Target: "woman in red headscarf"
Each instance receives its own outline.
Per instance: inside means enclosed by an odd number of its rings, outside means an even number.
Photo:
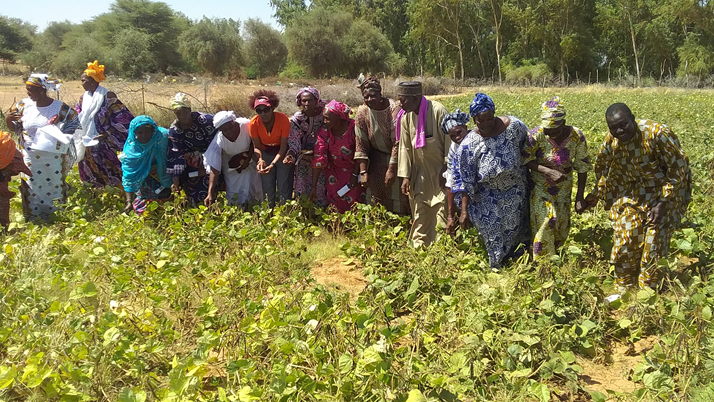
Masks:
[[[351,208],[354,203],[359,202],[364,203],[365,199],[364,189],[358,185],[359,165],[354,161],[355,149],[355,121],[349,117],[350,113],[349,106],[333,100],[325,106],[323,113],[324,125],[318,133],[314,150],[313,165],[313,184],[310,196],[311,201],[316,199],[316,190],[321,171],[325,170],[327,196],[329,204],[333,205],[342,214]]]

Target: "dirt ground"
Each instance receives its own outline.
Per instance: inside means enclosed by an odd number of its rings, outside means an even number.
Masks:
[[[630,393],[635,391],[640,387],[629,379],[637,365],[642,362],[643,355],[653,347],[660,339],[656,336],[650,336],[636,342],[633,348],[625,344],[616,344],[613,348],[605,364],[597,364],[587,359],[579,358],[577,364],[583,368],[584,372],[580,377],[585,384],[585,388],[591,391],[598,391],[607,395],[607,390],[625,393]]]
[[[328,260],[317,262],[315,266],[311,269],[311,277],[320,284],[338,291],[345,292],[349,294],[351,302],[355,302],[359,295],[365,288],[368,282],[366,278],[362,275],[362,269],[353,263],[349,263],[341,258],[333,258]]]

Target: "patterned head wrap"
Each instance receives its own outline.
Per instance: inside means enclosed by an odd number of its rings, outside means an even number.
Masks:
[[[494,103],[492,99],[488,95],[479,92],[475,96],[470,106],[469,111],[470,116],[474,117],[486,111],[494,111],[495,113],[496,108]]]
[[[343,120],[349,120],[349,116],[351,111],[349,107],[345,104],[332,99],[326,106],[326,109],[333,113]]]
[[[16,148],[15,143],[8,132],[0,131],[0,169],[7,167],[12,161],[14,157],[16,152]]]
[[[122,181],[125,191],[130,192],[134,192],[138,191],[152,170],[152,165],[155,160],[156,163],[156,171],[161,185],[165,188],[169,188],[172,184],[172,180],[166,172],[167,158],[168,134],[168,130],[162,127],[158,127],[152,118],[145,115],[135,117],[131,122],[128,133],[128,137],[123,149],[123,154],[121,158],[122,170]],[[146,125],[151,126],[154,132],[148,143],[142,143],[136,139],[136,130],[140,127]]]
[[[99,65],[96,59],[93,63],[87,63],[87,68],[83,71],[87,76],[92,78],[98,83],[103,82],[106,78],[104,73],[105,67],[104,65]]]
[[[362,92],[367,89],[374,89],[381,93],[382,91],[382,87],[380,81],[377,77],[371,76],[365,79],[362,73],[358,79],[359,84],[359,88]]]
[[[29,78],[26,80],[26,84],[29,85],[46,89],[47,90],[58,91],[61,85],[61,81],[57,79],[51,78],[46,74],[31,74]]]
[[[565,118],[566,112],[563,104],[558,96],[555,96],[548,101],[542,104],[542,108],[541,121],[542,119],[541,127],[548,129],[549,128],[555,128],[561,125]]]
[[[460,108],[457,108],[455,112],[445,115],[442,121],[441,125],[441,129],[443,133],[448,135],[451,128],[458,126],[465,126],[469,122],[470,118],[468,114],[460,111]]]
[[[172,110],[174,110],[185,107],[185,108],[192,109],[191,104],[187,94],[180,92],[179,91],[172,99],[171,97],[170,103]]]
[[[233,111],[219,111],[214,115],[213,120],[214,128],[218,129],[225,124],[231,121],[235,121],[237,118]]]
[[[302,94],[307,93],[311,94],[317,101],[317,106],[322,109],[325,105],[325,101],[320,98],[319,92],[316,88],[308,86],[300,89],[296,95],[296,105],[301,107],[301,98]]]

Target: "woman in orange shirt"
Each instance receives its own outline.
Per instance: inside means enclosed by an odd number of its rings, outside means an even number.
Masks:
[[[279,99],[275,91],[265,90],[258,90],[249,96],[249,106],[256,111],[256,115],[251,119],[249,129],[251,138],[255,146],[255,152],[258,156],[257,169],[261,176],[262,190],[268,201],[271,208],[275,207],[276,192],[281,204],[292,198],[293,188],[293,165],[287,165],[282,162],[287,150],[290,127],[289,117],[282,113],[273,111],[279,106]]]

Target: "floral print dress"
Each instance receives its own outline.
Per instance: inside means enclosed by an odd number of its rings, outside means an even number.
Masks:
[[[548,255],[554,255],[567,239],[570,230],[571,208],[572,203],[571,198],[574,178],[573,172],[586,173],[592,169],[585,136],[578,128],[572,127],[569,135],[559,144],[551,138],[544,134],[542,127],[536,127],[529,132],[524,151],[524,165],[534,160],[539,164],[558,171],[567,175],[567,179],[559,183],[555,183],[539,172],[531,171],[530,175],[534,185],[530,199],[530,224],[533,237],[533,255],[536,260]]]
[[[351,208],[354,203],[358,202],[365,203],[365,193],[363,188],[359,185],[351,189],[342,198],[338,194],[339,189],[350,183],[355,162],[353,158],[355,153],[355,120],[351,120],[346,132],[340,137],[333,136],[325,127],[318,132],[314,150],[313,167],[322,167],[326,178],[326,185],[327,197],[329,204],[334,205],[341,214]]]

